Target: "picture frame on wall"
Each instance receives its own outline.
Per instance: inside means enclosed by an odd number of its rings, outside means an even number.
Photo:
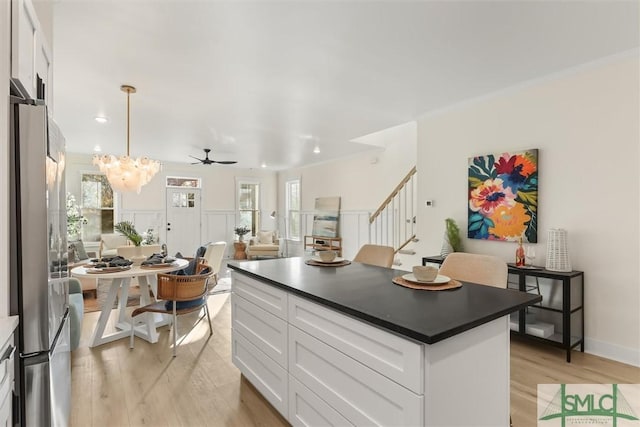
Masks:
[[[505,241],[518,241],[521,237],[524,242],[537,243],[538,183],[538,148],[520,151],[489,154],[468,158],[468,237],[474,239]]]
[[[339,232],[338,227],[340,203],[340,197],[321,197],[315,199],[315,211],[312,232],[313,236],[330,237],[338,237]]]

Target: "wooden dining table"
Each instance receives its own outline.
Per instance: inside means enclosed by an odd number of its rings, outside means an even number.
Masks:
[[[135,335],[152,343],[158,342],[158,334],[156,328],[169,324],[170,320],[168,316],[155,313],[144,313],[145,318],[143,323],[134,326],[130,316],[126,312],[127,303],[131,281],[135,276],[138,280],[141,295],[140,300],[141,305],[146,305],[151,302],[150,291],[157,296],[157,285],[156,274],[161,273],[166,273],[183,269],[188,265],[188,260],[178,259],[169,265],[157,266],[134,266],[123,271],[107,272],[99,272],[89,266],[79,266],[71,269],[71,276],[79,278],[90,278],[111,280],[108,295],[102,306],[99,318],[90,340],[89,347],[94,347],[123,338],[129,338],[133,326]],[[118,295],[120,290],[117,311],[116,331],[104,333]]]

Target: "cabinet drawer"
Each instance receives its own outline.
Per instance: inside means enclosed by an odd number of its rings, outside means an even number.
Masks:
[[[398,336],[368,324],[301,298],[289,295],[289,323],[306,332],[405,387],[417,394],[423,394],[423,345]]]
[[[258,389],[264,398],[268,401],[286,418],[288,410],[288,378],[287,371],[280,366],[251,343],[237,331],[233,331],[232,338],[232,357],[234,365],[246,376],[256,389]]]
[[[286,320],[287,318],[287,293],[284,291],[234,272],[232,274],[232,291],[238,295],[280,318]]]
[[[288,421],[294,426],[302,426],[306,427],[315,426],[329,426],[333,427],[354,426],[341,415],[301,383],[291,376],[289,376],[289,416]]]
[[[264,310],[236,294],[232,294],[232,304],[233,320],[232,326],[234,330],[239,332],[254,345],[286,369],[287,365],[287,323],[283,320]]]
[[[414,426],[423,424],[423,397],[416,394],[302,331],[289,325],[289,374],[314,391],[317,395],[354,425],[401,425]]]

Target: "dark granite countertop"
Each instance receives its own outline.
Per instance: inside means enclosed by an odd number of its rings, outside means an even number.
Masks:
[[[392,284],[392,278],[408,272],[355,263],[341,267],[319,267],[306,265],[303,258],[282,258],[270,260],[250,261],[229,261],[228,266],[237,272],[267,283],[383,328],[428,344],[432,344],[541,301],[541,296],[518,291],[468,283],[457,289],[438,291],[415,290]]]

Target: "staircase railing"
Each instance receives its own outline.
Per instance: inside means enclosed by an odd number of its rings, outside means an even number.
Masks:
[[[369,217],[369,232],[370,236],[369,241],[374,244],[390,246],[394,248],[396,253],[401,250],[415,239],[416,235],[416,213],[417,207],[416,195],[417,187],[416,178],[417,168],[414,166],[395,188],[375,212]]]

